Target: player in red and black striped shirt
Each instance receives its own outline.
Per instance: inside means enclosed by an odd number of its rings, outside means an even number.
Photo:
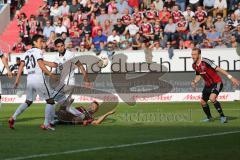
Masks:
[[[202,96],[201,103],[203,110],[207,116],[207,119],[203,120],[206,122],[210,121],[212,118],[208,102],[209,99],[214,105],[216,109],[219,113],[220,115],[220,119],[222,123],[226,123],[227,119],[224,114],[222,110],[221,104],[217,101],[217,98],[223,87],[222,79],[221,78],[218,74],[217,72],[219,72],[224,75],[226,76],[232,81],[233,85],[239,86],[240,82],[235,78],[227,72],[216,65],[210,60],[205,58],[201,58],[201,50],[198,48],[193,48],[192,53],[192,58],[194,62],[193,64],[193,68],[196,72],[196,76],[194,80],[192,82],[192,86],[196,88],[196,85],[200,80],[202,77],[205,83],[205,84],[204,88],[202,92]]]

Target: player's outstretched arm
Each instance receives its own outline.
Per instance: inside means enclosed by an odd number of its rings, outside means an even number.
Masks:
[[[240,81],[238,80],[226,71],[222,69],[219,67],[217,67],[216,70],[217,71],[224,75],[230,80],[231,80],[233,85],[235,86],[239,86],[240,85]]]
[[[78,66],[78,67],[83,75],[84,79],[85,82],[89,82],[88,75],[85,69],[80,61],[76,61],[78,62],[74,65]]]
[[[38,62],[38,64],[42,71],[50,77],[54,79],[57,79],[57,76],[49,71],[44,63],[45,62],[41,59],[40,59],[36,62]]]
[[[20,78],[22,74],[25,63],[22,61],[20,64],[16,78],[14,86],[15,90],[18,86],[20,81]]]
[[[91,124],[95,125],[99,125],[100,124],[110,115],[114,114],[115,112],[115,110],[113,110],[106,113],[106,114],[100,117],[96,120],[94,120]]]
[[[3,55],[1,59],[2,59],[3,66],[4,65],[7,70],[7,74],[9,78],[13,78],[11,77],[13,76],[8,64],[7,58],[4,56]]]
[[[58,64],[57,63],[44,60],[44,64],[47,66],[48,66],[52,68],[57,68],[58,66]]]
[[[193,88],[195,88],[197,83],[201,80],[201,76],[200,75],[196,75],[196,76],[192,82],[191,84]]]
[[[84,83],[85,87],[90,88],[92,87],[92,83],[91,85],[89,78],[88,79],[88,75],[84,67],[80,61],[76,61],[78,62],[74,65],[78,66],[78,67],[83,75],[84,80],[85,84]]]

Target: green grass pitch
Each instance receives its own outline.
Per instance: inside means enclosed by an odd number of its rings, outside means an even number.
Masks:
[[[32,106],[23,114],[17,119],[15,131],[8,128],[7,120],[15,110],[18,104],[2,104],[0,111],[0,159],[18,160],[27,158],[35,160],[131,160],[173,160],[177,159],[188,160],[211,160],[215,159],[220,160],[240,160],[240,132],[231,134],[203,137],[200,136],[216,133],[240,131],[240,102],[227,102],[222,103],[225,114],[229,117],[229,122],[225,124],[221,124],[216,109],[211,104],[211,111],[216,120],[207,124],[199,121],[205,117],[198,103],[154,103],[142,104],[140,103],[135,106],[130,107],[125,104],[118,105],[116,114],[109,117],[102,125],[96,126],[86,126],[60,125],[56,127],[56,131],[44,131],[39,128],[43,121],[44,109],[44,104],[36,104]],[[138,143],[138,145],[106,148],[101,147],[115,146]],[[156,143],[142,144],[142,142],[156,141],[154,140],[167,140]],[[185,137],[185,139],[168,141],[167,139],[180,138]],[[195,138],[187,138],[200,135]],[[33,155],[37,157],[27,157]],[[51,154],[56,153],[56,155]]]

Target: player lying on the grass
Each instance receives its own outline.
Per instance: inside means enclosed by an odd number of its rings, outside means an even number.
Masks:
[[[39,35],[34,35],[32,38],[32,43],[34,47],[25,52],[21,60],[21,63],[19,69],[14,86],[14,88],[17,88],[19,84],[20,78],[24,67],[26,67],[27,75],[26,97],[26,101],[19,106],[13,115],[9,120],[9,127],[14,130],[14,120],[15,122],[17,116],[19,115],[31,105],[35,99],[37,94],[42,98],[44,98],[46,101],[45,116],[45,120],[43,125],[45,129],[49,129],[53,130],[55,129],[50,126],[51,118],[51,112],[54,111],[54,101],[50,94],[49,90],[49,86],[46,83],[45,78],[45,74],[49,76],[54,79],[56,79],[56,76],[48,70],[44,63],[43,56],[42,48],[43,46],[43,36]]]
[[[74,100],[72,99],[68,100],[67,98],[66,103],[62,104],[58,110],[56,111],[57,121],[61,124],[80,124],[85,126],[90,124],[94,125],[98,125],[102,123],[108,116],[115,113],[115,111],[114,110],[110,111],[96,119],[94,119],[93,114],[97,112],[99,108],[99,103],[95,101],[88,105],[89,106],[85,108],[81,106],[75,108],[71,106]]]
[[[203,110],[207,116],[207,119],[203,120],[204,122],[208,122],[212,120],[212,117],[208,103],[209,99],[214,105],[216,109],[220,115],[220,119],[221,123],[226,123],[227,119],[224,114],[221,105],[219,101],[217,101],[217,98],[223,87],[222,79],[221,78],[218,74],[217,72],[219,72],[224,75],[230,80],[231,80],[234,86],[239,86],[240,82],[235,78],[227,72],[216,65],[210,60],[205,58],[201,57],[201,49],[197,48],[193,48],[192,51],[192,58],[194,62],[193,64],[193,68],[196,72],[196,76],[191,85],[195,88],[197,83],[199,82],[202,77],[205,83],[205,84],[204,88],[202,92],[201,105],[203,109]]]

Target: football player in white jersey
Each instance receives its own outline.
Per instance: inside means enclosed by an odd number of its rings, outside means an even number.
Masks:
[[[59,74],[60,72],[62,77],[66,77],[62,83],[60,82],[59,84],[54,90],[52,94],[52,96],[54,99],[56,101],[61,104],[61,103],[65,101],[66,99],[65,93],[71,91],[74,87],[75,84],[76,86],[74,72],[75,66],[77,66],[83,75],[84,82],[84,86],[87,87],[91,87],[91,84],[88,78],[87,72],[86,71],[82,64],[77,58],[75,59],[74,60],[75,55],[74,53],[66,49],[64,45],[64,41],[62,39],[58,39],[56,40],[55,41],[55,46],[59,53],[56,57],[55,60],[55,65],[53,66],[47,62],[45,62],[45,64],[52,67],[57,68],[57,71]],[[64,70],[66,70],[66,73],[63,73]],[[55,115],[52,115],[52,119],[53,117]],[[66,74],[68,75],[63,75]]]
[[[31,105],[35,99],[37,94],[42,98],[46,100],[45,116],[45,120],[43,125],[41,125],[41,128],[47,130],[54,130],[54,129],[50,124],[52,111],[54,107],[54,101],[50,94],[49,87],[46,82],[45,78],[45,74],[49,76],[51,78],[56,79],[56,75],[49,71],[45,65],[43,58],[43,53],[41,49],[43,45],[43,36],[39,35],[34,35],[32,38],[32,42],[34,47],[25,52],[21,60],[21,62],[18,73],[16,79],[14,88],[15,87],[16,89],[18,85],[20,80],[21,74],[25,65],[27,73],[26,100],[26,101],[19,106],[13,115],[9,120],[9,127],[14,130],[14,123],[16,119],[17,116],[19,115]]]
[[[6,68],[8,77],[11,78],[13,77],[11,76],[13,76],[11,71],[10,70],[7,59],[4,55],[2,51],[0,49],[0,57],[5,68]],[[1,81],[0,83],[0,101],[1,99]]]

